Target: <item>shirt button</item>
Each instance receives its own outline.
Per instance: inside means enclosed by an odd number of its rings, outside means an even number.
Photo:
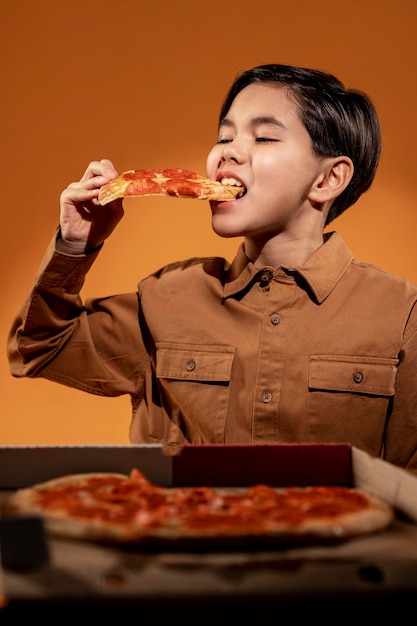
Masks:
[[[262,400],[264,403],[268,403],[270,402],[272,398],[272,394],[270,392],[266,392],[266,391],[262,393]]]
[[[274,325],[278,325],[280,322],[280,316],[277,314],[273,314],[270,318],[271,323]]]
[[[187,362],[185,366],[187,371],[191,372],[192,371],[195,369],[196,365],[195,361],[193,360],[191,360]]]
[[[357,384],[361,383],[363,380],[363,374],[360,372],[355,372],[352,377],[354,382]]]
[[[260,286],[263,287],[267,287],[271,281],[272,279],[272,273],[269,271],[264,271],[260,276]]]

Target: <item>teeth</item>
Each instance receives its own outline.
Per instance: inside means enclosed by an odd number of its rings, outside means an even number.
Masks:
[[[224,185],[230,185],[235,186],[242,187],[242,183],[234,178],[229,178],[223,177],[220,182]]]

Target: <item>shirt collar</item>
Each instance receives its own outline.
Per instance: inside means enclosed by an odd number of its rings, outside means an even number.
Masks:
[[[289,275],[294,274],[301,276],[308,285],[319,303],[323,302],[331,292],[345,272],[353,259],[351,251],[340,235],[336,232],[329,232],[324,235],[324,243],[313,254],[303,266],[290,268],[284,266],[275,269],[273,273],[277,273],[283,270]],[[245,254],[243,242],[238,250],[237,254],[227,272],[224,290],[224,298],[233,296],[243,291],[254,280],[261,270],[257,269]]]

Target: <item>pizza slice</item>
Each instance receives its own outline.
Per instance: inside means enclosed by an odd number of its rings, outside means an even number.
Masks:
[[[213,200],[222,201],[234,199],[244,194],[245,190],[240,182],[228,179],[226,184],[209,179],[189,170],[178,168],[172,169],[144,169],[128,170],[100,188],[98,199],[100,204],[104,205],[118,198],[149,196],[163,196],[204,200]]]

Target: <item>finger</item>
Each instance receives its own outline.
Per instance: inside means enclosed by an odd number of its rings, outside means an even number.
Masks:
[[[100,187],[107,178],[97,176],[83,181],[82,181],[69,184],[67,188],[61,193],[61,198],[62,202],[81,203],[92,200],[97,198]]]
[[[107,159],[103,159],[100,161],[92,161],[88,166],[80,180],[84,181],[97,176],[101,176],[106,178],[106,182],[116,177],[118,174],[111,161]]]
[[[111,161],[107,159],[102,159],[100,162],[109,168],[115,171],[116,171],[112,162],[113,161]]]

